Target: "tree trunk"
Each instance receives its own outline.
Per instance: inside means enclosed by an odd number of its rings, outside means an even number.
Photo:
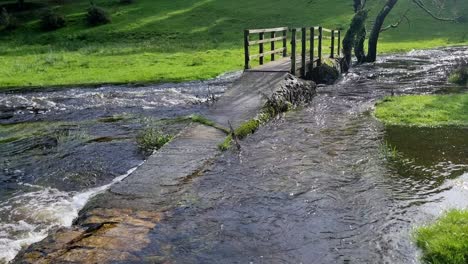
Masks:
[[[362,9],[362,4],[361,0],[354,0],[354,4],[353,5],[355,14],[356,13],[360,10]]]
[[[366,32],[365,24],[363,24],[362,27],[359,32],[357,32],[354,49],[355,55],[357,59],[358,64],[361,64],[365,62],[366,60],[366,55],[364,45],[366,38],[367,30]]]
[[[362,40],[362,44],[363,44],[365,37],[365,21],[367,20],[368,14],[368,10],[359,10],[354,16],[343,40],[343,50],[344,60],[342,63],[342,71],[347,72],[350,68],[352,57],[352,51],[354,47],[356,53],[356,45],[357,45],[356,41],[360,39],[364,30],[364,37]],[[362,45],[362,53],[364,53],[364,49]],[[356,38],[359,37],[359,39]],[[365,53],[364,56],[365,58]]]
[[[386,4],[384,6],[380,12],[377,16],[369,37],[368,48],[368,52],[366,60],[368,62],[374,62],[376,61],[377,53],[377,49],[378,41],[381,30],[386,18],[398,1],[399,0],[387,0]]]

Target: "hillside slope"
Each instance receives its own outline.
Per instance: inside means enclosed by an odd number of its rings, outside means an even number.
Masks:
[[[0,32],[0,87],[98,84],[103,83],[134,83],[176,81],[210,78],[224,72],[242,68],[242,36],[244,28],[255,28],[285,26],[322,25],[331,28],[346,28],[352,16],[352,1],[348,0],[181,0],[135,0],[133,4],[123,5],[117,0],[95,0],[96,4],[103,7],[112,14],[112,23],[89,29],[84,22],[85,13],[89,4],[88,0],[60,1],[65,4],[53,6],[57,11],[66,15],[67,27],[53,32],[40,32],[38,22],[40,10],[17,14],[23,25],[13,32]],[[410,24],[404,23],[397,29],[383,33],[380,52],[388,52],[410,50],[414,48],[426,48],[468,42],[468,24],[445,23],[431,19],[420,10],[409,4],[407,0],[402,0],[387,22],[395,21],[410,6]],[[451,9],[468,14],[468,5],[460,1],[452,0]],[[371,5],[371,13],[379,10]],[[0,5],[9,1],[0,0]]]

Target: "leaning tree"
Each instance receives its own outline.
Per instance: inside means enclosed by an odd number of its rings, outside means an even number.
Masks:
[[[399,1],[411,1],[414,7],[422,10],[428,15],[434,19],[449,22],[455,22],[460,21],[462,17],[441,17],[442,10],[445,9],[448,0],[431,0],[430,4],[424,2],[430,0],[386,0],[377,16],[376,16],[369,33],[367,33],[366,24],[369,15],[369,11],[366,7],[368,0],[353,0],[353,5],[355,14],[351,22],[348,30],[343,40],[343,47],[344,61],[343,70],[347,71],[351,62],[352,53],[353,49],[358,63],[375,62],[377,55],[377,50],[379,38],[382,32],[399,26],[401,22],[405,20],[409,21],[408,10],[394,23],[384,27],[386,19]],[[365,50],[365,40],[368,39],[367,54]]]

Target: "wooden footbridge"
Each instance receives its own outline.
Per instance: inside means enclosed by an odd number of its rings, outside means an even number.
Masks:
[[[325,56],[332,58],[340,57],[341,53],[341,31],[337,30],[327,29],[319,26],[317,27],[290,28],[286,27],[263,29],[248,29],[244,31],[245,67],[245,71],[268,72],[287,72],[300,77],[304,77],[316,67],[321,65]],[[258,59],[258,66],[253,67],[252,62]],[[288,56],[288,39],[290,46],[290,56]],[[329,45],[329,51],[323,49],[325,45]],[[258,44],[258,54],[253,50]],[[265,50],[265,46],[269,46],[269,50]],[[300,55],[297,51],[300,45]],[[258,35],[258,38],[253,36]]]

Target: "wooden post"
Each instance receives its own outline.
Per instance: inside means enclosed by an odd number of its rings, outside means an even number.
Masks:
[[[294,29],[296,28],[292,29],[291,44],[291,74],[295,75],[296,73],[296,29]]]
[[[271,51],[274,51],[275,49],[275,41],[271,41]],[[273,52],[271,55],[271,61],[275,61],[275,55]],[[276,36],[276,33],[274,32],[271,33],[271,37],[273,40]]]
[[[259,52],[260,56],[259,61],[260,65],[263,65],[264,63],[264,54],[263,56],[264,50],[264,43],[260,43],[259,46]],[[259,40],[264,40],[264,33],[259,33]]]
[[[243,67],[247,70],[250,69],[250,52],[249,47],[250,49],[249,40],[249,30],[245,30],[244,33],[244,44],[245,62],[245,67]]]
[[[283,46],[284,50],[283,53],[283,57],[287,57],[287,34],[288,30],[286,28],[283,32],[283,38],[284,36],[283,42]]]
[[[335,30],[331,30],[331,51],[330,58],[334,58],[335,50]]]
[[[318,55],[317,66],[320,66],[322,63],[322,41],[323,33],[323,29],[320,25],[319,30],[318,47]]]
[[[338,52],[338,57],[342,56],[341,55],[341,30],[338,30],[338,49],[337,54]]]
[[[306,28],[302,28],[301,31],[302,44],[301,51],[301,67],[302,65],[301,72],[301,77],[305,77],[306,75],[307,66],[306,65],[307,61],[306,60],[306,51],[307,45],[306,47],[307,41],[307,34]]]
[[[311,27],[310,30],[310,59],[309,72],[313,72],[312,71],[314,67],[314,54],[315,44],[315,27]]]

